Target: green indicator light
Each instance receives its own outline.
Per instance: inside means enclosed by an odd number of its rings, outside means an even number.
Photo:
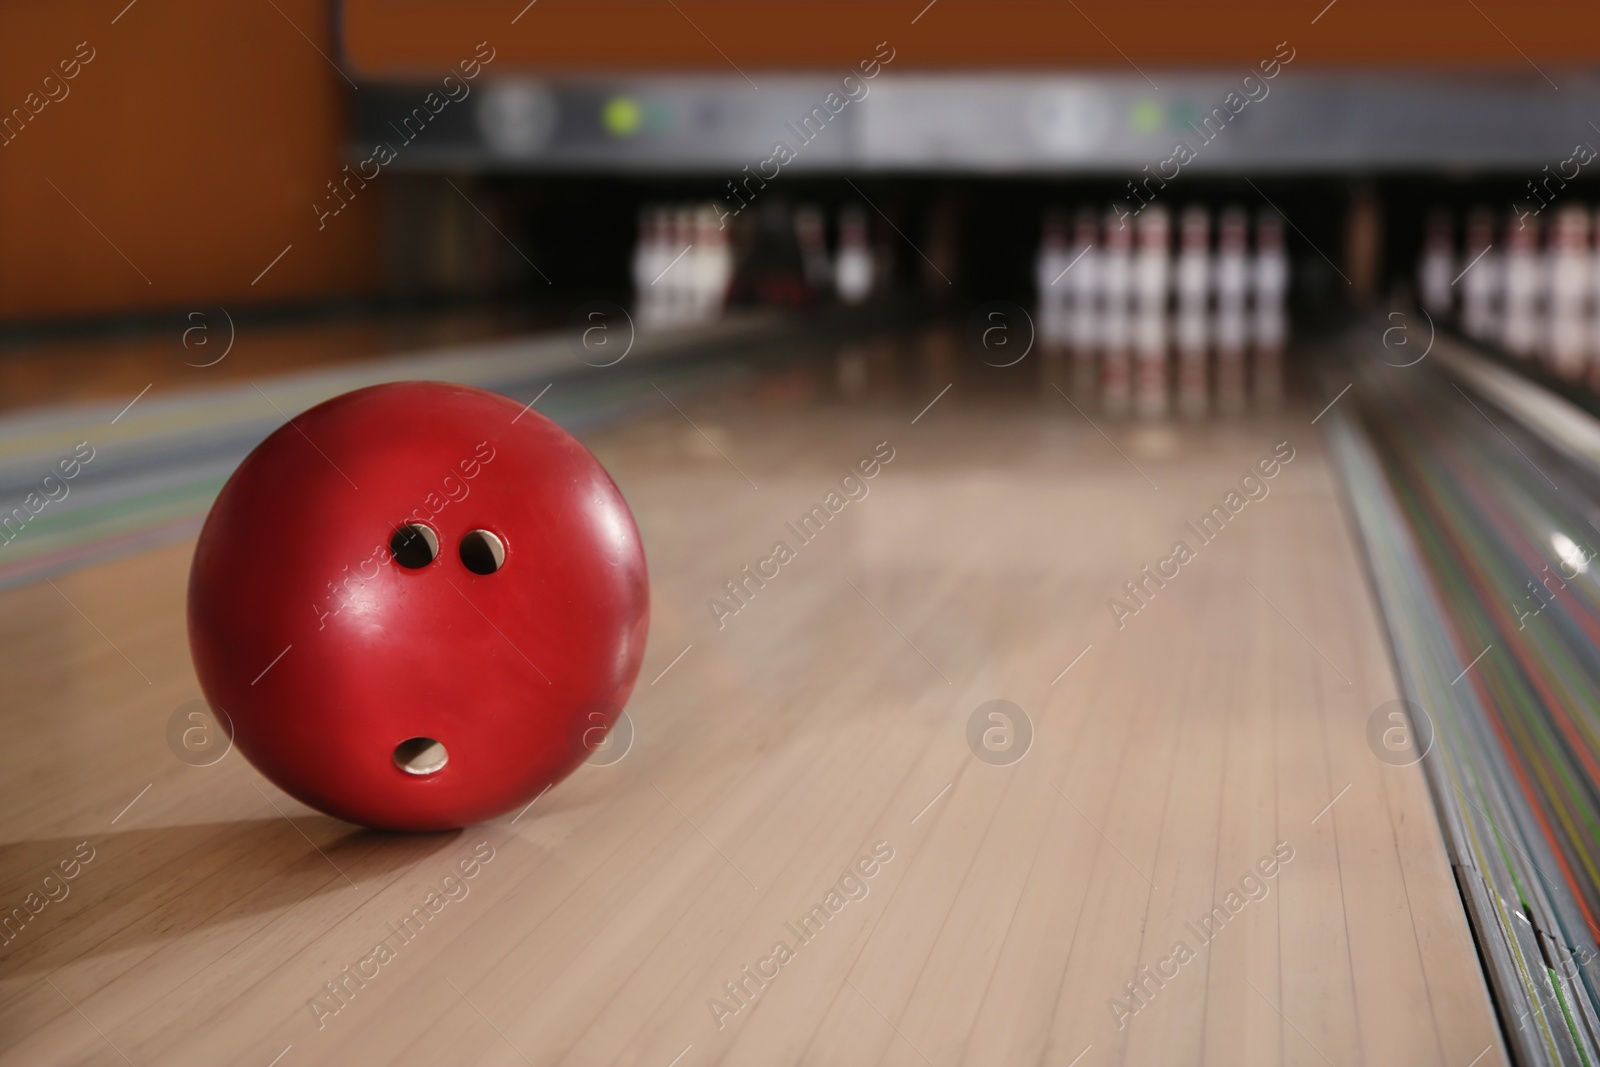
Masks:
[[[1197,110],[1191,102],[1180,102],[1173,105],[1171,111],[1172,121],[1176,127],[1185,128],[1194,123],[1197,117]]]
[[[642,114],[638,102],[626,97],[615,97],[606,102],[602,114],[603,125],[610,134],[619,137],[628,137],[637,132],[641,124]]]
[[[1134,105],[1131,114],[1131,122],[1134,129],[1142,133],[1151,133],[1158,132],[1163,126],[1163,115],[1160,105],[1154,101],[1144,100]]]

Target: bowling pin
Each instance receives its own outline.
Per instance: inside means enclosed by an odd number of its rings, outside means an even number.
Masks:
[[[1180,249],[1175,269],[1178,408],[1185,416],[1200,417],[1206,413],[1208,406],[1208,323],[1212,281],[1212,260],[1210,248],[1210,218],[1208,209],[1198,203],[1185,207],[1180,224]]]
[[[691,207],[692,223],[690,244],[684,256],[674,268],[674,272],[681,272],[680,277],[683,287],[683,320],[686,325],[703,321],[706,316],[706,300],[709,269],[708,250],[705,244],[700,211],[699,207]]]
[[[869,369],[865,349],[860,342],[849,342],[842,346],[836,355],[836,385],[840,395],[846,401],[855,402],[865,397],[869,384]]]
[[[1133,261],[1132,289],[1133,305],[1133,344],[1135,355],[1135,405],[1141,417],[1156,417],[1166,414],[1168,406],[1168,304],[1170,296],[1171,256],[1171,229],[1168,214],[1161,205],[1152,205],[1140,212],[1136,228],[1138,246]]]
[[[694,250],[689,254],[697,259],[690,277],[695,290],[694,301],[697,321],[711,321],[721,316],[732,276],[731,250],[728,241],[728,234],[719,221],[715,208],[710,205],[704,205],[696,211],[696,237]]]
[[[681,205],[673,209],[671,227],[672,238],[662,252],[667,266],[657,286],[666,286],[665,299],[667,324],[674,328],[682,327],[694,319],[694,271],[692,259],[696,234],[694,209],[688,205]]]
[[[1131,255],[1133,230],[1122,222],[1113,208],[1104,215],[1104,253],[1101,265],[1099,295],[1102,408],[1112,415],[1127,414],[1131,398],[1131,288],[1132,272]]]
[[[873,286],[873,257],[868,238],[868,223],[865,212],[858,206],[852,205],[842,211],[839,218],[839,245],[834,272],[836,288],[841,301],[847,304],[860,304],[869,298]]]
[[[1221,215],[1216,262],[1216,306],[1213,329],[1217,369],[1217,402],[1219,411],[1234,416],[1245,409],[1246,348],[1248,332],[1247,309],[1249,290],[1248,222],[1244,209],[1229,206]]]
[[[1056,210],[1045,213],[1040,242],[1035,259],[1035,280],[1037,296],[1035,314],[1039,341],[1044,351],[1054,351],[1068,341],[1068,301],[1062,298],[1070,292],[1070,287],[1058,283],[1068,262],[1064,220]]]
[[[1502,268],[1500,251],[1495,248],[1493,219],[1488,207],[1474,208],[1468,217],[1461,263],[1452,287],[1461,290],[1462,326],[1468,336],[1483,342],[1496,342],[1501,334],[1500,317],[1503,309],[1500,301]]]
[[[1418,291],[1422,305],[1436,321],[1446,321],[1453,315],[1454,301],[1454,290],[1451,285],[1459,270],[1453,255],[1452,219],[1448,209],[1436,208],[1429,214],[1423,249],[1418,263],[1417,274]]]
[[[1504,305],[1502,343],[1507,350],[1520,358],[1529,358],[1538,353],[1542,344],[1540,325],[1541,306],[1545,280],[1539,257],[1539,230],[1537,221],[1521,220],[1513,213],[1506,227],[1506,250],[1504,262],[1503,298]]]
[[[1547,327],[1544,332],[1550,364],[1557,374],[1570,379],[1581,378],[1589,360],[1589,323],[1588,308],[1591,292],[1590,270],[1591,265],[1590,218],[1588,209],[1578,204],[1567,204],[1557,215],[1545,259],[1547,303]]]
[[[666,239],[666,220],[664,212],[656,207],[648,206],[641,210],[639,232],[633,259],[633,278],[636,297],[636,315],[640,329],[657,329],[665,324],[664,291],[654,282],[668,261],[662,257]]]
[[[641,322],[645,321],[650,279],[646,274],[651,248],[654,241],[652,212],[647,208],[640,208],[637,231],[630,264],[630,272],[634,293],[634,316]]]
[[[1068,272],[1055,284],[1068,287],[1071,314],[1068,326],[1072,351],[1074,395],[1087,397],[1093,392],[1096,375],[1096,359],[1102,335],[1100,298],[1102,257],[1100,248],[1098,219],[1093,208],[1085,207],[1079,210],[1075,220]]]
[[[1250,338],[1254,394],[1258,407],[1274,408],[1281,401],[1283,386],[1283,360],[1287,328],[1287,298],[1289,270],[1282,220],[1273,208],[1260,208],[1257,214],[1254,258],[1252,264]]]

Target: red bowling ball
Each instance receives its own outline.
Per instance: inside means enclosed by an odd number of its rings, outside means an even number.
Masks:
[[[327,814],[380,829],[423,831],[461,827],[519,808],[574,770],[609,730],[631,692],[643,654],[648,622],[648,575],[637,529],[620,492],[594,456],[559,426],[503,396],[460,385],[415,381],[361,389],[321,403],[274,432],[249,455],[221,490],[198,540],[188,590],[189,636],[196,671],[206,699],[231,722],[238,749],[279,788]]]

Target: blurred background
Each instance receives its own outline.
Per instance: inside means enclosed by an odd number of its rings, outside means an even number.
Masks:
[[[950,302],[1001,296],[1032,306],[1047,212],[1134,210],[1157,184],[1175,232],[1181,207],[1277,209],[1288,222],[1290,303],[1313,321],[1414,283],[1430,206],[1451,211],[1453,255],[1463,254],[1467,211],[1484,204],[1494,233],[1590,137],[1594,13],[1588,4],[1337,3],[1322,11],[1277,3],[885,4],[476,3],[274,0],[193,10],[140,0],[132,4],[6,5],[0,99],[0,342],[7,348],[96,335],[180,337],[191,311],[225,305],[236,323],[346,322],[374,329],[485,331],[562,322],[587,298],[634,306],[642,272],[690,243],[712,208],[723,251],[709,254],[699,316],[732,306],[805,306],[891,295]],[[1234,90],[1248,103],[1211,144],[1204,121]],[[1592,169],[1567,166],[1560,201],[1584,203]],[[867,267],[838,265],[853,241],[865,247]],[[1171,162],[1180,138],[1200,146],[1191,162]],[[340,341],[348,351],[394,343],[385,339]]]
[[[1437,755],[1423,764],[1506,1042],[1521,1062],[1590,1062],[1600,1049],[1600,588],[1588,568],[1600,539],[1600,286],[1600,6],[1556,0],[1303,0],[1275,2],[551,0],[236,0],[223,4],[17,1],[0,5],[0,507],[2,588],[193,537],[216,491],[249,449],[296,412],[345,390],[396,378],[448,378],[502,391],[579,431],[650,410],[717,464],[733,431],[700,428],[674,399],[742,380],[768,405],[729,419],[763,442],[774,425],[805,441],[810,409],[775,414],[778,396],[845,406],[871,396],[900,416],[1003,394],[1012,405],[934,462],[951,468],[1014,429],[1048,452],[1069,403],[1095,426],[1051,455],[1072,467],[1104,438],[1124,461],[1165,465],[1201,497],[1233,478],[1243,432],[1324,442],[1361,544],[1405,696],[1437,717]],[[86,435],[100,451],[66,502],[31,505],[37,478]],[[696,540],[658,500],[652,562]],[[1107,550],[1095,573],[1108,590],[1131,570]],[[1268,552],[1287,574],[1307,569],[1283,537]]]

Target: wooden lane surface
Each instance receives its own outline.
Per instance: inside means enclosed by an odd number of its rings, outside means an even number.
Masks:
[[[1052,390],[1002,397],[960,384],[911,424],[947,380],[934,366],[923,378],[844,404],[819,371],[778,374],[591,437],[636,511],[653,573],[653,633],[630,714],[637,740],[618,763],[584,767],[521,814],[458,833],[413,838],[367,834],[307,810],[270,786],[234,753],[205,768],[180,763],[164,739],[172,709],[198,696],[183,637],[187,544],[0,594],[0,706],[13,760],[0,788],[0,903],[21,906],[84,841],[93,856],[0,951],[0,1064],[66,1064],[535,1063],[656,1065],[759,1064],[1485,1064],[1504,1062],[1490,1006],[1420,772],[1378,761],[1365,741],[1368,715],[1397,695],[1381,633],[1309,410],[1224,424],[1091,424]],[[1020,761],[1015,746],[981,762],[967,742],[973,710],[999,698],[1021,707],[1034,736]],[[1210,544],[1186,530],[1282,441],[1295,454]],[[786,530],[883,441],[894,456],[808,545]],[[1182,538],[1195,555],[1119,630],[1106,603]],[[719,629],[706,603],[782,539],[796,554]],[[436,911],[409,941],[390,930],[433,892]],[[847,377],[878,381],[891,354],[867,351]],[[828,918],[805,940],[789,928],[819,904]],[[442,883],[462,861],[491,854],[468,881]],[[840,880],[864,856],[872,878]],[[1209,941],[1194,928],[1220,905]],[[387,962],[361,964],[385,941]]]
[[[310,321],[233,320],[225,307],[205,306],[174,315],[165,329],[133,330],[120,337],[102,332],[77,338],[33,339],[0,344],[0,411],[8,412],[77,401],[129,401],[149,386],[159,395],[170,390],[213,386],[221,382],[245,382],[264,376],[388,357],[409,351],[488,340],[526,332],[532,324],[524,312],[385,313]]]

